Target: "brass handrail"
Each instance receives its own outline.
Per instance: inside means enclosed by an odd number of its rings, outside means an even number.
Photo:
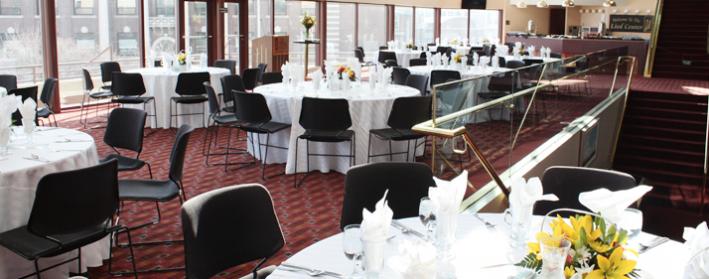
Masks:
[[[664,6],[664,0],[657,0],[656,8],[649,46],[645,64],[644,75],[646,77],[652,77],[652,70],[654,66],[655,55],[656,53],[659,33],[662,15],[662,11]]]

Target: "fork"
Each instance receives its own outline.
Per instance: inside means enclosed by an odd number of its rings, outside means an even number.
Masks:
[[[484,219],[476,213],[474,213],[473,216],[483,223],[489,229],[495,229],[496,227],[496,225],[491,223]]]
[[[322,275],[337,278],[343,278],[343,276],[337,273],[332,272],[318,269],[313,269],[305,267],[293,265],[285,263],[281,263],[283,264],[279,265],[287,270],[304,272],[310,276],[313,277],[321,276]]]
[[[656,238],[652,240],[647,244],[639,243],[640,248],[638,252],[639,253],[643,253],[664,243],[670,240],[666,237],[656,237]]]
[[[420,238],[425,238],[425,236],[421,233],[410,228],[402,224],[395,220],[392,220],[391,225],[395,228],[401,231],[402,234],[410,234]]]

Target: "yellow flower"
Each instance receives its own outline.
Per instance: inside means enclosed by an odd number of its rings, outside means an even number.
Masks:
[[[530,242],[527,244],[530,253],[539,254],[540,250],[540,246],[538,242]]]
[[[597,257],[597,261],[599,269],[593,271],[584,279],[627,279],[627,274],[633,271],[636,265],[636,261],[622,259],[624,249],[619,247],[615,249],[609,259],[599,254]]]
[[[570,278],[575,275],[576,272],[575,271],[573,267],[574,266],[567,266],[564,268],[564,272],[565,278],[569,279]]]

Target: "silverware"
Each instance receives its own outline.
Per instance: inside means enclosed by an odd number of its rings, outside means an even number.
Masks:
[[[36,161],[44,163],[51,163],[51,161],[49,160],[40,158],[40,156],[36,154],[31,154],[30,157],[23,157],[23,159],[29,160]]]
[[[637,253],[643,253],[664,243],[670,240],[666,237],[656,237],[648,243],[647,244],[639,243],[640,248]]]
[[[319,269],[313,269],[305,267],[290,264],[284,263],[280,263],[280,267],[284,268],[287,270],[304,272],[310,276],[314,277],[321,276],[327,276],[335,278],[344,278],[343,275],[333,272],[323,270]]]
[[[476,213],[474,213],[473,216],[483,223],[489,229],[495,229],[496,227],[497,226],[489,222],[481,217]]]
[[[401,231],[402,234],[410,234],[420,238],[425,239],[425,235],[406,226],[395,220],[392,220],[391,225],[395,228]]]
[[[65,138],[62,140],[55,141],[55,143],[63,143],[80,142],[92,142],[92,140],[85,140],[71,139]]]

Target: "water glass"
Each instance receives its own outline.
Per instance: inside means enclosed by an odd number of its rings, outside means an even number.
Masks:
[[[643,221],[643,214],[641,210],[632,208],[627,208],[623,213],[619,227],[628,231],[628,237],[632,239],[638,235],[642,231]]]
[[[542,261],[543,261],[540,276],[537,278],[544,279],[565,279],[564,268],[571,245],[570,241],[564,239],[560,241],[558,246],[553,246],[542,241],[540,249],[541,249]]]
[[[351,278],[356,278],[361,277],[361,259],[363,251],[361,236],[361,229],[359,224],[352,224],[345,226],[343,232],[343,250],[345,255],[353,264],[353,270]]]
[[[431,201],[428,197],[424,197],[420,199],[419,212],[419,218],[422,223],[426,229],[426,239],[430,242],[433,238],[433,234],[435,230],[436,222],[436,217],[433,209],[433,205]]]
[[[383,266],[384,262],[385,245],[386,245],[387,238],[385,237],[369,239],[362,237],[363,254],[364,268],[368,279],[369,278],[377,278]]]

